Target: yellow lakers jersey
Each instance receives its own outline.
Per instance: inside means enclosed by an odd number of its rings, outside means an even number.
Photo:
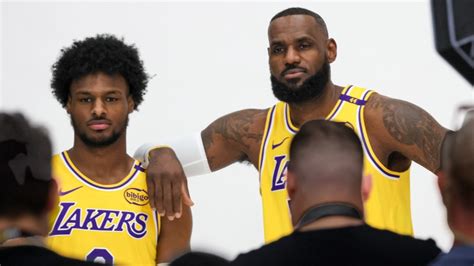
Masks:
[[[380,229],[387,229],[398,233],[413,235],[411,216],[410,199],[410,180],[409,169],[403,172],[397,172],[387,169],[374,154],[371,144],[367,135],[364,118],[364,107],[373,91],[354,86],[347,86],[342,92],[335,106],[326,118],[331,121],[344,122],[356,132],[361,140],[364,152],[364,174],[372,176],[372,190],[368,200],[365,204],[365,217],[368,224]],[[262,144],[259,157],[260,189],[262,199],[265,243],[271,242],[292,232],[292,226],[288,203],[289,198],[286,189],[286,174],[289,158],[289,149],[292,138],[298,130],[291,122],[289,105],[283,102],[279,102],[268,112]]]
[[[70,159],[66,151],[52,157],[53,174],[60,187],[58,209],[53,217],[53,222],[47,241],[50,248],[62,255],[88,261],[95,261],[121,265],[156,265],[155,261],[159,228],[159,217],[151,208],[149,204],[144,170],[139,163],[135,162],[128,176],[116,184],[108,185],[97,184],[79,171]]]

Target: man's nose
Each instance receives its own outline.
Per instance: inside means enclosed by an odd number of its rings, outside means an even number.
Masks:
[[[102,100],[98,99],[94,101],[93,107],[91,111],[93,115],[97,116],[95,117],[100,117],[104,116],[107,112],[105,104]]]
[[[299,52],[297,50],[290,46],[287,51],[285,56],[286,64],[289,65],[297,65],[300,63],[301,59]]]

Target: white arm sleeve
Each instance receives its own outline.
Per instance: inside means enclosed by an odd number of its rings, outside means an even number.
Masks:
[[[146,143],[140,146],[136,151],[134,155],[134,158],[140,161],[147,167],[149,163],[149,157],[148,155],[151,150],[161,147],[169,147],[173,149],[182,165],[186,176],[188,177],[206,174],[211,172],[207,159],[200,132],[195,134],[178,138],[169,141],[164,145],[159,145],[152,143]]]

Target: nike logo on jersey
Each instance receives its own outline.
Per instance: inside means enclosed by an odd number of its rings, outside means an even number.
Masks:
[[[272,143],[272,150],[282,145],[288,138],[289,137],[285,137],[281,142],[276,144]]]
[[[64,196],[73,192],[83,187],[81,186],[74,188],[70,190],[64,191],[60,190],[59,192],[59,196]]]

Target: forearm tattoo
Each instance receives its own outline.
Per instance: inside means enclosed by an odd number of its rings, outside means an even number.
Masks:
[[[256,120],[260,119],[266,114],[265,110],[248,109],[229,114],[218,119],[208,126],[202,133],[203,143],[208,156],[208,161],[211,169],[220,167],[216,163],[218,160],[214,154],[219,154],[219,152],[213,152],[218,138],[224,138],[225,144],[233,145],[228,147],[220,147],[217,149],[223,149],[235,147],[240,150],[240,153],[234,161],[242,161],[246,160],[248,151],[253,147],[260,144],[263,134],[263,130],[256,130],[255,127]]]

